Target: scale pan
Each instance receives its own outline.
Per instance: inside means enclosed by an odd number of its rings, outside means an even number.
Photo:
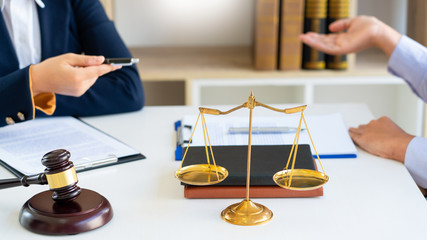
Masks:
[[[228,175],[228,170],[223,167],[216,165],[217,166],[210,164],[196,164],[194,165],[190,165],[182,168],[175,173],[175,177],[179,179],[181,182],[192,185],[210,185],[218,183],[224,180]]]
[[[293,169],[292,174],[292,178],[290,186],[289,182],[291,174],[291,170],[287,170],[279,171],[273,176],[273,180],[275,181],[277,185],[286,189],[297,190],[309,190],[316,189],[322,186],[329,181],[329,177],[325,174],[318,171],[307,169]]]

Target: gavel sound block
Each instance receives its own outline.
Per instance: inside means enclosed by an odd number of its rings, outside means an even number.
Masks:
[[[111,206],[107,199],[95,192],[87,189],[81,189],[76,185],[78,181],[75,169],[73,163],[69,161],[70,153],[62,149],[49,152],[43,156],[42,163],[46,168],[44,172],[38,175],[28,176],[15,180],[8,180],[0,182],[0,188],[11,187],[20,185],[27,186],[31,184],[49,184],[50,191],[45,191],[35,195],[26,202],[23,206],[20,213],[19,220],[23,227],[35,233],[50,235],[67,235],[76,234],[92,230],[100,227],[106,224],[112,219],[113,213]]]

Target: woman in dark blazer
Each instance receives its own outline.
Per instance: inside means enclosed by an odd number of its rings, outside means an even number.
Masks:
[[[37,116],[46,116],[46,113],[58,116],[62,115],[85,116],[108,114],[139,110],[144,104],[143,88],[135,65],[118,69],[112,66],[101,64],[104,58],[125,57],[132,57],[115,28],[114,24],[107,17],[102,6],[98,0],[43,0],[44,8],[36,4],[40,28],[41,54],[41,63],[27,66],[20,69],[18,59],[10,36],[3,17],[0,17],[0,127],[12,123],[30,120]],[[88,86],[75,86],[71,92],[67,87],[70,75],[76,74],[80,76],[88,65],[78,63],[90,59],[97,75]],[[66,61],[71,67],[69,72],[64,72],[60,67]],[[51,109],[50,112],[37,110],[46,107]],[[37,101],[47,101],[41,106],[37,106]],[[37,80],[43,80],[45,84],[38,84]],[[54,97],[44,96],[46,91]],[[45,87],[35,90],[36,85]],[[101,57],[88,57],[93,55]],[[74,81],[79,78],[74,77]]]

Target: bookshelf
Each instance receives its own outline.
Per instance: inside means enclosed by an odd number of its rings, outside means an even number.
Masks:
[[[403,81],[390,75],[387,71],[387,60],[383,54],[375,51],[365,51],[352,56],[349,61],[350,69],[343,71],[324,70],[318,71],[303,70],[295,71],[254,71],[251,41],[252,35],[246,33],[245,38],[238,42],[230,38],[226,44],[221,37],[215,40],[207,31],[202,33],[211,36],[209,40],[202,39],[197,42],[195,37],[187,44],[182,44],[183,36],[177,37],[176,45],[161,36],[165,34],[163,29],[156,29],[153,36],[147,33],[150,24],[143,25],[147,21],[148,7],[156,7],[153,11],[158,10],[160,4],[169,2],[165,0],[150,5],[147,1],[134,2],[129,0],[115,1],[115,17],[116,25],[130,48],[133,55],[140,58],[139,71],[145,89],[147,105],[195,105],[236,104],[247,98],[249,90],[253,90],[258,100],[269,104],[284,103],[316,103],[365,102],[376,117],[386,115],[390,117],[407,131],[413,134],[420,134],[423,129],[424,108]],[[368,0],[352,1],[351,16],[358,14],[369,14],[373,10],[381,13],[378,18],[393,26],[388,15],[403,12],[401,1],[392,1],[384,6],[384,0],[374,4]],[[148,35],[139,42],[136,32],[124,18],[133,15],[133,9],[138,9],[139,14],[133,18],[137,18],[142,15],[140,29]],[[244,11],[254,11],[248,4],[242,5],[242,0],[229,1],[230,7]],[[153,16],[153,21],[161,27],[169,26],[166,20]],[[242,21],[235,20],[235,25],[243,29],[247,29]],[[253,14],[247,14],[246,21],[253,19]],[[366,12],[358,12],[358,8]],[[225,1],[217,0],[218,4]],[[193,33],[186,32],[190,37]],[[189,27],[190,30],[198,28]],[[216,40],[217,44],[211,42]],[[398,29],[402,26],[394,27]]]
[[[138,65],[141,78],[144,84],[148,105],[194,105],[239,104],[243,101],[253,89],[259,101],[270,104],[289,103],[304,103],[308,104],[319,103],[364,102],[369,106],[375,117],[379,117],[385,115],[389,116],[406,130],[415,134],[422,131],[423,105],[415,96],[402,80],[391,75],[387,71],[387,60],[382,53],[374,51],[368,51],[357,54],[354,68],[344,71],[325,70],[317,71],[306,70],[294,71],[255,71],[253,67],[250,47],[226,47],[194,48],[131,48],[132,55],[141,58],[143,63]]]

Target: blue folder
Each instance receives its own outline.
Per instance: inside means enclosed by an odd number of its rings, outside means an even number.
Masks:
[[[175,160],[182,160],[183,155],[182,144],[180,134],[181,130],[181,123],[183,123],[179,120],[174,123],[174,128],[176,132],[176,145],[175,156]]]

